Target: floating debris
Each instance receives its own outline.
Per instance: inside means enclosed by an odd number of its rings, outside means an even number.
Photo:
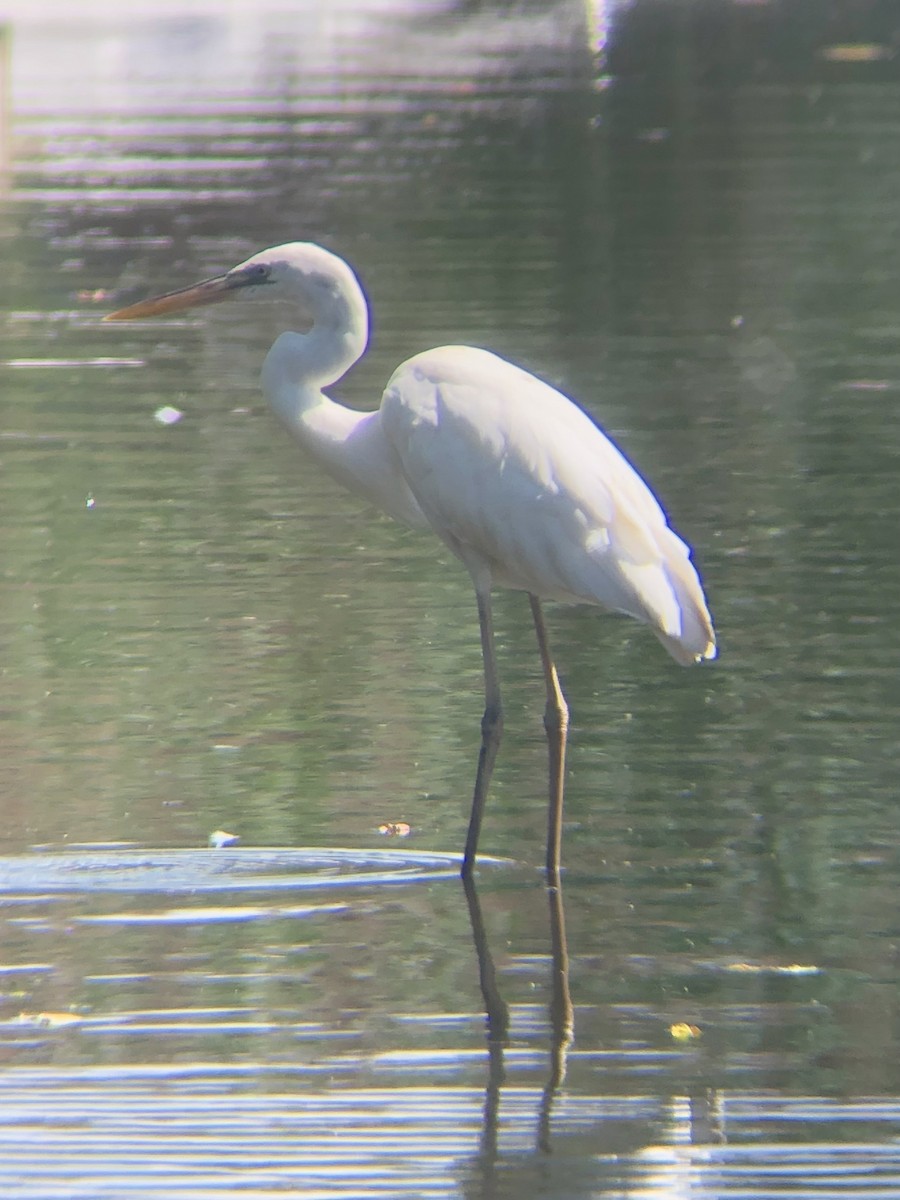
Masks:
[[[679,1022],[669,1026],[669,1032],[672,1038],[678,1041],[688,1041],[702,1037],[702,1031],[698,1026],[683,1022]]]
[[[402,822],[386,822],[378,826],[378,831],[382,836],[397,837],[406,837],[410,835],[411,831],[411,827],[408,823]]]
[[[894,52],[891,46],[877,43],[848,43],[828,46],[821,49],[820,55],[825,61],[847,63],[867,63],[893,59]]]
[[[183,412],[169,405],[164,405],[157,409],[154,414],[154,418],[158,423],[168,426],[176,423],[183,418]]]
[[[220,848],[237,844],[240,840],[240,836],[221,830],[217,830],[209,835],[209,845],[213,848]]]

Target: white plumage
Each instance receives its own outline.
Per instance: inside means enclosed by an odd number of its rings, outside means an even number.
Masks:
[[[678,662],[689,663],[713,653],[714,641],[703,594],[685,543],[669,528],[660,505],[641,477],[584,412],[558,391],[489,351],[450,345],[418,355],[401,365],[389,381],[381,406],[381,425],[397,454],[400,471],[434,531],[467,563],[474,557],[490,570],[495,584],[525,590],[545,599],[598,604],[648,622]]]
[[[285,294],[310,308],[314,323],[309,333],[282,332],[266,356],[261,379],[272,408],[293,435],[334,477],[397,519],[417,527],[429,526],[468,567],[476,590],[485,663],[486,703],[481,751],[463,867],[464,875],[473,867],[485,796],[503,724],[493,637],[490,594],[493,584],[524,590],[530,594],[547,687],[548,705],[545,717],[551,749],[551,809],[547,862],[551,876],[558,872],[564,757],[568,714],[548,648],[540,599],[595,603],[646,622],[679,664],[715,657],[715,636],[702,588],[685,543],[674,533],[649,486],[589,417],[561,392],[486,350],[450,345],[415,355],[393,373],[377,413],[357,413],[335,402],[323,393],[363,355],[368,337],[368,307],[351,267],[329,251],[310,243],[294,243],[261,252],[223,276],[122,309],[107,320],[150,316],[250,293]]]

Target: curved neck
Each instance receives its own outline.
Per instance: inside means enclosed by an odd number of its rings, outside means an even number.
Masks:
[[[313,325],[306,334],[286,330],[277,337],[264,360],[261,376],[262,387],[275,413],[296,434],[302,437],[303,413],[324,403],[331,404],[322,393],[322,389],[339,380],[364,353],[368,339],[368,306],[362,289],[348,268],[342,264],[346,275],[335,274],[330,277],[310,275],[290,281],[288,294],[312,309]]]
[[[398,477],[393,454],[381,427],[379,412],[361,412],[347,408],[326,396],[322,389],[339,380],[362,355],[366,347],[368,331],[367,310],[361,292],[358,297],[334,296],[333,300],[342,302],[317,313],[312,330],[305,334],[290,331],[281,333],[267,354],[262,370],[262,386],[272,410],[293,436],[334,478],[399,520],[415,527],[425,525],[425,519],[405,483]]]
[[[349,296],[338,292],[318,305],[312,328],[304,334],[286,330],[278,336],[267,354],[262,370],[262,385],[270,401],[280,414],[286,386],[292,385],[299,393],[312,389],[318,391],[340,379],[359,359],[365,351],[368,339],[368,313],[363,295]]]

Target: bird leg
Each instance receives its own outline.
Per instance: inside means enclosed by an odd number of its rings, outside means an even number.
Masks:
[[[532,612],[545,681],[547,700],[544,717],[544,724],[547,735],[549,754],[549,796],[546,868],[549,886],[558,887],[559,883],[566,745],[569,720],[569,710],[559,682],[557,671],[550,654],[549,643],[541,603],[537,596],[529,593]]]
[[[503,716],[493,630],[492,607],[489,581],[483,585],[476,581],[476,589],[485,679],[485,709],[481,725],[482,736],[469,824],[461,872],[463,879],[469,879],[473,869],[486,797],[502,734]]]

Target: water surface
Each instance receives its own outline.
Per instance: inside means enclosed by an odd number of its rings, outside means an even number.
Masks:
[[[596,52],[614,48],[626,12],[574,4],[460,11],[410,4],[132,6],[114,15],[99,1],[65,22],[32,3],[11,22],[13,134],[0,219],[3,316],[0,376],[0,1092],[0,1191],[16,1196],[380,1195],[889,1196],[900,1190],[897,1017],[898,425],[898,94],[878,59],[788,76],[609,76]],[[496,605],[508,723],[483,834],[485,864],[474,909],[456,879],[477,747],[481,680],[474,602],[464,572],[439,545],[369,512],[285,443],[257,392],[259,361],[289,311],[248,303],[140,326],[103,326],[101,314],[132,299],[225,269],[256,249],[298,237],[330,245],[359,269],[376,316],[369,355],[338,389],[350,405],[372,408],[396,363],[429,345],[460,341],[490,346],[577,396],[648,476],[696,554],[720,633],[720,659],[700,670],[677,670],[644,628],[585,609],[553,609],[551,631],[573,712],[565,842],[564,926],[540,879],[546,787],[540,671],[524,598],[501,594]],[[212,850],[215,830],[241,841]]]

